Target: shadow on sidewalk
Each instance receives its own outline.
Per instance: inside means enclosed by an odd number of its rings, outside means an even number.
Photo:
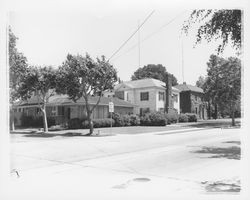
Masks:
[[[240,121],[236,121],[234,126],[231,125],[231,121],[227,120],[228,121],[216,120],[210,120],[212,121],[206,120],[208,121],[200,121],[196,123],[187,124],[186,127],[199,128],[221,128],[225,129],[230,128],[239,128],[241,127],[241,123]]]

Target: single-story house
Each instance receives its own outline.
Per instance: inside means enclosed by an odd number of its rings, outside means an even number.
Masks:
[[[47,117],[51,117],[55,119],[56,124],[63,124],[69,121],[70,119],[75,118],[86,119],[86,113],[85,102],[84,98],[81,98],[75,102],[66,95],[55,95],[50,97],[46,108],[47,113]],[[100,101],[98,105],[95,109],[92,114],[92,118],[95,119],[108,118],[109,112],[109,102],[113,101],[114,107],[114,112],[122,114],[131,114],[135,113],[136,105],[118,98],[113,98],[101,97]],[[34,96],[26,101],[21,101],[17,103],[13,106],[15,121],[15,125],[21,125],[21,117],[22,115],[38,117],[42,115],[41,111],[39,107],[38,97]],[[90,107],[92,107],[97,103],[99,96],[90,96],[89,101]]]

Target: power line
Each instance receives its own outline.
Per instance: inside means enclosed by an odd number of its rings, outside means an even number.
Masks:
[[[179,17],[187,11],[184,11],[182,12],[177,15],[172,19],[162,26],[157,30],[153,32],[146,37],[142,40],[141,39],[140,44],[142,43],[153,36],[161,31],[163,30],[161,29],[163,29],[174,21]],[[113,59],[115,59],[115,60],[119,58],[132,50],[139,45],[139,41],[138,43],[134,45],[130,48],[123,54]]]
[[[155,11],[154,9],[143,22],[136,30],[122,45],[116,50],[108,60],[109,61],[112,57],[118,53],[123,46],[125,46],[125,45],[138,31],[144,24],[151,16]]]

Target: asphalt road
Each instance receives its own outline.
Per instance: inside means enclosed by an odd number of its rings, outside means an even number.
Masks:
[[[200,129],[189,130],[185,131],[173,131],[172,134],[162,132],[132,135],[119,135],[103,137],[84,137],[80,136],[70,137],[62,137],[25,139],[18,134],[11,144],[11,168],[17,170],[20,176],[18,179],[16,173],[12,173],[13,180],[13,184],[20,184],[18,187],[23,194],[26,190],[27,186],[37,193],[37,188],[54,188],[53,193],[57,194],[55,191],[55,185],[62,189],[57,191],[60,194],[70,188],[75,195],[76,189],[78,194],[89,194],[94,191],[108,191],[115,195],[126,192],[127,195],[130,192],[145,193],[149,189],[151,193],[178,194],[193,194],[222,193],[232,194],[239,193],[240,189],[240,129]],[[86,188],[83,190],[79,193],[79,188]]]

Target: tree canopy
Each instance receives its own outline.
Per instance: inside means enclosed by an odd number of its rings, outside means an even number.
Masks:
[[[152,78],[160,80],[164,82],[166,81],[166,75],[167,71],[165,67],[163,65],[159,64],[155,65],[156,64],[148,64],[141,68],[138,68],[134,73],[131,78],[131,80],[135,80],[147,78]],[[173,86],[178,84],[177,79],[175,76],[172,76],[172,84]]]
[[[26,57],[20,52],[17,50],[16,46],[16,42],[18,39],[14,34],[9,26],[9,41],[8,45],[9,57],[9,77],[10,97],[10,103],[12,103],[20,97],[18,92],[17,91],[19,87],[22,80],[23,75],[25,75],[28,66]]]
[[[188,20],[183,24],[183,30],[187,33],[194,23],[202,23],[198,29],[196,40],[196,44],[201,42],[204,39],[210,42],[213,40],[221,39],[222,40],[221,44],[217,48],[217,52],[222,53],[228,43],[232,43],[233,46],[239,53],[241,49],[241,43],[242,37],[241,39],[242,23],[242,11],[237,9],[233,10],[225,10],[227,9],[219,10],[212,10],[210,9],[206,10],[193,10]]]
[[[229,114],[232,118],[234,120],[234,114],[236,111],[240,112],[241,87],[241,61],[237,58],[231,57],[227,59],[222,58],[215,55],[211,55],[208,63],[207,74],[206,78],[201,78],[196,82],[204,89],[206,100],[212,103],[216,108],[218,105],[221,114]],[[233,122],[234,126],[234,121]]]
[[[44,128],[44,132],[48,132],[48,128],[46,110],[46,106],[49,100],[49,98],[55,94],[56,83],[57,77],[57,71],[51,67],[49,66],[42,67],[30,66],[27,71],[23,79],[23,81],[21,85],[18,90],[20,97],[25,100],[31,97],[32,96],[37,99],[38,105],[41,110],[43,114]]]
[[[91,117],[93,111],[99,103],[104,90],[113,88],[114,84],[117,80],[117,72],[111,64],[106,60],[103,55],[101,59],[97,58],[95,62],[87,53],[86,56],[78,55],[71,55],[69,54],[65,62],[59,68],[59,74],[58,79],[60,83],[57,88],[57,91],[60,93],[67,94],[72,100],[76,101],[82,97],[84,98],[86,104],[85,105],[90,128],[90,134],[94,133],[93,132],[93,125]],[[89,96],[99,96],[98,100],[95,105],[91,107],[89,104]]]

